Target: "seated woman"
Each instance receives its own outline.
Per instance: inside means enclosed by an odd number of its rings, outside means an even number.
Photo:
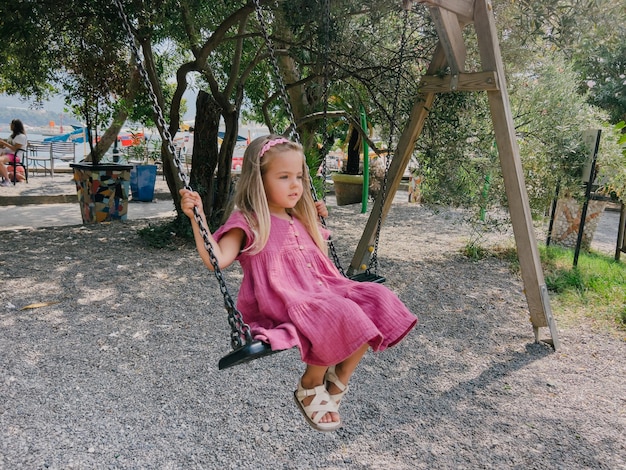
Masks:
[[[18,149],[22,149],[26,150],[27,144],[27,136],[26,136],[23,123],[19,119],[15,119],[11,122],[10,127],[12,132],[10,137],[6,140],[0,139],[0,176],[4,178],[4,181],[0,184],[4,186],[9,185],[10,178],[8,165],[10,165],[16,161],[20,162],[19,157],[14,156]],[[17,181],[23,181],[25,176],[17,171],[16,176]]]

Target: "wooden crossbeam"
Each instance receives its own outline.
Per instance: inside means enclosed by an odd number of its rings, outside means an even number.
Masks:
[[[422,3],[434,7],[439,7],[447,10],[455,14],[458,18],[458,20],[464,24],[469,24],[473,22],[474,16],[474,0],[417,0],[417,3]]]
[[[492,71],[468,73],[460,73],[456,76],[450,75],[438,76],[440,75],[426,75],[421,78],[420,83],[420,91],[426,93],[437,93],[457,91],[495,91],[499,90],[498,77],[496,72]]]

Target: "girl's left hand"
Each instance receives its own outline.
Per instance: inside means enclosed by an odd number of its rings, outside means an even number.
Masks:
[[[194,220],[194,207],[197,207],[200,212],[203,212],[203,207],[202,200],[200,196],[197,192],[182,188],[179,192],[181,196],[181,208],[184,214],[188,216],[192,220]]]
[[[315,204],[317,211],[319,216],[324,218],[328,217],[328,211],[324,201],[316,201]]]

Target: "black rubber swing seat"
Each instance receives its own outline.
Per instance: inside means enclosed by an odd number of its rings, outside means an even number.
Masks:
[[[374,273],[362,272],[351,276],[350,277],[351,280],[359,282],[365,282],[384,283],[387,279]]]
[[[218,365],[219,370],[221,370],[238,365],[246,363],[255,359],[259,358],[280,352],[282,350],[272,350],[269,344],[255,339],[254,341],[234,350],[219,360]]]

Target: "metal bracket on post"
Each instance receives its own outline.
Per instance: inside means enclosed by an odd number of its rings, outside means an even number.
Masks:
[[[453,74],[451,77],[450,84],[450,88],[452,91],[456,91],[458,87],[459,77],[458,72],[457,74]]]
[[[549,340],[544,340],[542,341],[552,345],[555,351],[560,350],[560,343],[556,323],[553,317],[551,310],[548,290],[546,285],[542,284],[540,287],[540,292],[541,300],[543,305],[545,317],[550,331],[551,339]],[[538,342],[540,341],[539,336],[539,327],[534,326],[535,337],[535,341]]]

